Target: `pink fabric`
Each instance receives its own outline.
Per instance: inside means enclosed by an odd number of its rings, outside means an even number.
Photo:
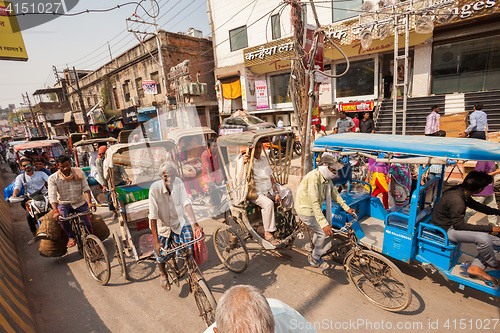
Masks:
[[[204,239],[195,243],[194,244],[194,258],[198,266],[199,266],[208,260],[208,249]],[[194,239],[197,239],[201,237],[202,233],[199,229],[195,231]]]

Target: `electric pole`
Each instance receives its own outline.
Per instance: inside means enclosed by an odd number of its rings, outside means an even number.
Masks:
[[[79,98],[79,102],[84,122],[84,127],[86,132],[90,133],[90,128],[87,114],[85,109],[84,104],[82,93],[79,84],[79,80],[78,75],[74,66],[73,67],[73,72],[74,72],[77,89],[77,91]]]
[[[294,111],[297,110],[295,116],[301,132],[302,133],[301,138],[303,145],[303,150],[307,152],[306,142],[308,137],[310,137],[310,133],[306,132],[307,116],[307,105],[306,82],[306,70],[304,64],[305,55],[303,50],[304,30],[304,23],[302,19],[302,7],[299,0],[291,0],[291,22],[293,29],[293,37],[295,54],[292,63],[291,77],[290,79],[293,104],[294,104]],[[306,154],[302,154],[302,167],[303,175],[305,174],[306,166],[309,163],[306,158]]]
[[[41,127],[39,122],[36,120],[29,97],[28,93],[26,91],[26,95],[22,95],[23,97],[23,99],[28,106],[30,110],[32,119],[32,124],[35,130],[36,137],[37,136],[41,136],[43,135],[43,131]]]
[[[66,81],[64,78],[62,79],[59,78],[59,74],[57,70],[56,66],[53,66],[53,70],[56,80],[56,82],[61,82],[62,90],[62,94],[63,102],[68,102],[67,97],[67,92]]]

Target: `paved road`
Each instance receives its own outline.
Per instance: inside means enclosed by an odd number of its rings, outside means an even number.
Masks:
[[[430,277],[420,268],[401,264],[397,264],[406,275],[413,290],[413,300],[409,308],[401,313],[392,313],[381,310],[370,304],[349,283],[341,266],[323,272],[308,266],[306,258],[297,253],[287,252],[279,258],[253,244],[250,245],[250,266],[244,273],[236,274],[226,270],[217,258],[210,237],[208,243],[211,258],[201,268],[217,300],[225,290],[236,284],[252,284],[263,291],[266,297],[278,298],[296,309],[317,327],[318,332],[343,331],[371,332],[392,331],[455,332],[479,332],[475,327],[490,325],[486,332],[500,330],[500,300],[473,290],[459,291],[457,283],[449,283],[439,276]],[[160,289],[158,269],[150,262],[136,264],[130,257],[127,261],[133,280],[129,283],[123,279],[116,258],[111,263],[112,276],[108,286],[100,286],[92,279],[83,260],[73,247],[65,257],[50,259],[39,256],[37,245],[29,246],[30,233],[22,209],[17,205],[11,205],[16,245],[31,307],[40,332],[197,332],[202,332],[205,328],[198,316],[194,298],[190,295],[186,283],[167,292]],[[214,220],[206,220],[201,223],[209,237],[221,223]],[[109,219],[111,214],[101,207],[98,212],[105,218],[111,230],[117,230],[117,222]],[[112,238],[108,238],[104,243],[111,257],[114,253]],[[12,179],[13,175],[6,172],[6,181]],[[461,323],[466,329],[459,330]]]

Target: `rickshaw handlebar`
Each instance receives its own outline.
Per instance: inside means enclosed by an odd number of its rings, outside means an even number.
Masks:
[[[194,239],[191,241],[174,248],[171,249],[167,251],[162,247],[160,247],[160,251],[166,251],[166,255],[173,253],[181,249],[194,244],[204,239],[205,237],[205,236],[202,232],[201,236],[196,239]]]
[[[86,215],[92,214],[92,212],[91,210],[87,210],[87,211],[79,213],[73,214],[68,215],[70,216],[64,217],[60,216],[59,219],[62,221],[67,221],[72,219],[78,217]]]

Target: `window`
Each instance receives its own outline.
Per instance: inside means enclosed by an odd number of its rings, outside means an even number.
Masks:
[[[247,32],[247,26],[243,26],[229,31],[230,45],[231,51],[234,51],[245,48],[248,46]]]
[[[160,94],[161,94],[161,83],[159,77],[159,73],[157,72],[155,72],[151,74],[151,80],[155,81],[156,83],[157,93]]]
[[[87,103],[88,107],[91,107],[91,101],[90,97],[87,97]]]
[[[348,74],[336,79],[336,97],[338,98],[356,96],[374,95],[375,73],[375,62],[373,58],[369,59],[350,62],[350,67]],[[337,75],[344,72],[346,68],[346,63],[340,63],[335,66]]]
[[[144,97],[144,91],[142,85],[142,77],[140,77],[135,80],[135,81],[137,93],[137,96],[140,98]]]
[[[364,1],[360,0],[342,1],[332,0],[332,16],[333,22],[346,19],[360,14],[362,2]]]
[[[307,4],[302,4],[301,9],[302,19],[304,26],[304,28],[307,24]]]
[[[129,82],[130,81],[125,81],[125,82],[122,86],[124,97],[125,102],[129,102],[130,100]]]
[[[291,98],[288,94],[288,89],[290,77],[290,73],[280,74],[271,76],[270,78],[272,98],[272,103],[275,104],[287,103],[291,102]]]
[[[492,36],[457,42],[448,43],[434,46],[432,56],[432,94],[441,94],[457,92],[464,92],[494,90],[500,89],[500,47],[500,35]]]
[[[248,122],[248,123],[253,124],[259,124],[265,122],[259,118],[253,116],[249,116],[247,117],[246,118]]]
[[[278,14],[271,16],[271,20],[272,38],[273,40],[281,38],[280,21],[280,15]]]

